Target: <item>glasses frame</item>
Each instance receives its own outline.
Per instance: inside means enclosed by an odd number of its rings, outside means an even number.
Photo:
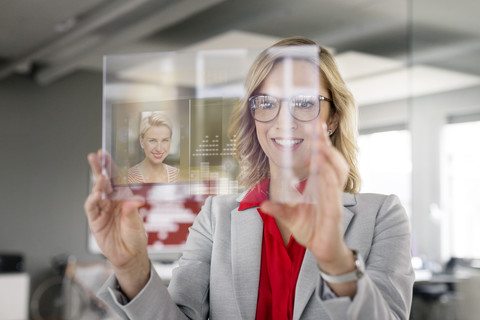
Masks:
[[[265,94],[257,94],[249,97],[248,102],[249,109],[252,116],[255,121],[266,123],[270,122],[274,120],[278,117],[283,101],[288,101],[288,110],[291,116],[296,120],[302,122],[308,122],[314,120],[319,116],[321,109],[321,102],[324,101],[330,102],[334,107],[334,103],[332,99],[326,97],[321,95],[317,95],[319,102],[319,107],[318,112],[315,117],[309,120],[302,120],[295,117],[292,111],[291,107],[292,103],[291,104],[292,98],[301,95],[294,95],[288,98],[278,98],[274,96]],[[255,107],[251,105],[253,104],[253,100],[258,97],[271,97],[275,99],[275,100],[279,102],[279,107],[277,112],[275,116],[270,120],[264,121],[266,120],[259,120],[255,118]]]

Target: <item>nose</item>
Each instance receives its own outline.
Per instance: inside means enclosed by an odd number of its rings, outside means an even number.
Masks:
[[[161,151],[161,142],[156,142],[154,148],[155,151]]]
[[[289,102],[284,100],[280,102],[280,108],[279,113],[275,119],[275,124],[278,129],[291,129],[296,128],[297,124],[295,120],[292,116],[289,110]]]

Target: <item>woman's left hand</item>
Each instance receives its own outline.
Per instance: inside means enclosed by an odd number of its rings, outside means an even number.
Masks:
[[[345,160],[341,154],[332,144],[329,138],[324,125],[319,124],[316,129],[315,136],[316,145],[312,157],[308,182],[302,197],[305,200],[297,204],[286,204],[269,201],[262,203],[261,207],[262,211],[273,216],[280,225],[290,231],[296,241],[310,250],[316,258],[319,266],[324,272],[333,275],[343,274],[352,271],[355,267],[353,254],[346,245],[343,238],[342,195],[347,180],[349,169]]]

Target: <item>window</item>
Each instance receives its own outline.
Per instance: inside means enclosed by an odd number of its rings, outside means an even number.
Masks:
[[[411,149],[411,136],[409,131],[405,130],[395,130],[391,131],[377,132],[360,135],[358,142],[360,151],[359,154],[359,168],[362,179],[362,188],[361,192],[368,193],[397,194],[410,217],[411,207],[411,174],[412,170]]]
[[[467,258],[480,258],[480,211],[477,200],[480,195],[480,144],[478,140],[480,136],[480,121],[473,122],[455,123],[445,125],[442,134],[442,206],[444,213],[443,230],[447,236],[443,255]]]

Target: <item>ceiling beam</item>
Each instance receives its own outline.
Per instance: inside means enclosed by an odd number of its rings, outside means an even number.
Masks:
[[[452,43],[446,45],[436,46],[426,49],[416,50],[415,47],[412,54],[413,64],[424,64],[449,60],[454,59],[459,59],[462,55],[474,53],[480,51],[480,42],[479,38],[474,38],[476,39],[470,40],[459,41]]]

